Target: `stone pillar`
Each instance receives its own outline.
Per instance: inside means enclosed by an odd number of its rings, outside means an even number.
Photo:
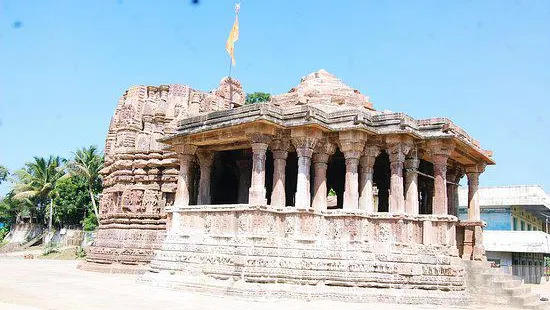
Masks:
[[[313,198],[312,207],[317,210],[322,211],[327,209],[327,193],[326,174],[328,166],[328,161],[330,157],[336,151],[336,146],[327,140],[319,142],[316,148],[312,158],[313,162],[314,178],[314,193]]]
[[[464,172],[462,168],[458,166],[455,166],[447,170],[447,181],[453,183],[447,183],[447,188],[448,210],[448,214],[459,217],[458,216],[459,199],[458,194],[458,184],[463,176]]]
[[[446,178],[447,162],[448,156],[441,154],[437,154],[433,156],[434,178],[434,184],[433,209],[433,214],[446,215],[448,206],[447,189]]]
[[[190,188],[192,180],[190,177],[190,169],[194,160],[197,147],[192,145],[179,145],[175,147],[178,154],[180,163],[180,170],[178,176],[176,193],[174,206],[188,206],[190,199]]]
[[[192,180],[190,177],[190,172],[194,159],[194,154],[196,151],[197,147],[192,145],[178,145],[174,148],[178,154],[180,164],[180,168],[177,180],[177,185],[174,206],[175,208],[188,206],[190,201],[190,188]],[[176,209],[172,213],[171,223],[170,226],[172,231],[178,231],[181,227],[181,216]]]
[[[214,153],[210,152],[202,151],[198,151],[197,156],[199,161],[200,171],[199,189],[197,203],[199,205],[206,205],[211,204],[211,195],[210,191],[211,185],[211,175],[213,160]]]
[[[364,149],[363,154],[360,159],[360,166],[359,189],[360,194],[359,199],[359,209],[363,210],[368,213],[374,212],[375,210],[374,200],[373,183],[373,178],[374,166],[376,158],[379,154],[380,150],[378,146],[370,145],[366,145]]]
[[[296,149],[298,160],[297,188],[295,198],[295,206],[298,208],[310,208],[310,167],[313,150],[317,142],[316,138],[301,137],[292,139]]]
[[[412,147],[412,139],[398,136],[389,136],[387,140],[391,174],[390,185],[389,208],[389,212],[396,213],[404,213],[405,205],[403,182],[403,168],[406,154],[409,152]]]
[[[485,165],[477,165],[473,166],[466,166],[466,172],[468,180],[468,221],[480,221],[480,210],[478,189],[479,185],[479,175],[484,171]]]
[[[420,161],[420,160],[413,158],[409,158],[405,160],[405,170],[406,168],[405,177],[405,213],[415,215],[419,214],[418,186],[418,175],[417,173]]]
[[[346,173],[345,174],[345,187],[343,205],[343,209],[355,210],[359,208],[359,178],[358,171],[359,159],[364,149],[365,143],[367,139],[365,134],[363,132],[355,131],[347,131],[343,132],[339,132],[339,141],[340,149],[343,153],[345,158]]]
[[[290,142],[287,140],[280,139],[276,139],[271,142],[270,147],[272,151],[273,155],[274,165],[273,180],[273,184],[271,198],[271,205],[277,207],[286,207],[286,194],[285,187],[286,173],[285,175],[286,167],[286,162],[288,155],[288,150],[290,146]]]
[[[358,152],[344,152],[346,169],[345,178],[345,186],[343,206],[344,209],[359,209],[359,190],[358,169],[360,153]]]
[[[255,134],[250,137],[252,148],[252,164],[251,183],[249,193],[249,204],[254,205],[267,205],[265,182],[265,170],[266,152],[268,147],[268,143],[272,137],[268,135],[260,134]]]
[[[237,200],[239,204],[244,204],[248,203],[250,183],[251,179],[251,160],[247,159],[236,160],[236,165],[238,166],[239,170],[238,200]]]
[[[446,215],[448,207],[447,188],[446,175],[447,177],[447,162],[453,147],[449,141],[445,140],[430,140],[427,145],[429,153],[431,154],[434,172],[434,192],[432,206],[433,214],[442,215]]]

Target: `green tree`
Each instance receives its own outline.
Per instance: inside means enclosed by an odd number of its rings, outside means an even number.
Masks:
[[[269,102],[271,98],[271,95],[268,93],[259,92],[255,92],[253,93],[247,94],[246,97],[245,104],[252,104],[265,102]]]
[[[88,193],[88,185],[86,180],[77,176],[74,176],[60,179],[57,183],[53,200],[53,204],[55,205],[54,214],[54,226],[63,227],[67,225],[77,225],[81,224],[90,230],[90,226],[93,226],[92,230],[98,225],[95,223],[96,217],[94,215],[90,197]],[[87,221],[85,226],[83,221]],[[94,223],[87,223],[91,221]]]
[[[16,182],[14,186],[14,194],[13,198],[20,201],[31,200],[36,204],[38,211],[44,212],[45,207],[49,202],[49,209],[48,230],[51,232],[53,211],[53,201],[52,196],[58,180],[65,175],[62,165],[64,160],[58,156],[51,156],[46,159],[42,157],[34,157],[34,160],[25,164],[25,168],[15,172],[16,176]]]
[[[17,222],[20,217],[26,216],[30,216],[34,207],[32,201],[28,199],[19,200],[13,199],[14,193],[13,191],[9,191],[0,201],[0,222],[8,226]]]
[[[54,226],[62,227],[65,225],[73,225],[78,224],[83,219],[86,207],[90,203],[86,183],[83,179],[74,177],[70,177],[66,178],[63,178],[58,181],[56,186],[55,193],[53,196],[53,203],[55,206],[53,217]]]
[[[1,165],[0,166],[0,184],[5,181],[6,181],[7,177],[8,177],[9,173],[8,169]]]
[[[100,171],[103,167],[104,162],[103,157],[98,150],[96,146],[91,146],[87,148],[78,149],[74,154],[74,159],[68,162],[67,166],[68,172],[71,176],[77,176],[82,178],[87,181],[88,191],[96,218],[99,219],[99,214],[96,202],[97,197],[95,196],[99,193],[101,186],[101,182]]]

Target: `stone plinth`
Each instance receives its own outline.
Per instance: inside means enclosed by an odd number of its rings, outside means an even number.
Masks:
[[[164,238],[166,226],[166,220],[163,216],[118,214],[114,214],[102,219],[103,226],[98,231],[93,246],[89,248],[86,262],[79,265],[80,269],[86,270],[107,272],[114,273],[141,273],[145,271],[145,265],[149,263],[153,256],[155,250],[159,249]]]
[[[461,221],[457,224],[456,235],[457,245],[460,257],[465,260],[471,260],[482,261],[486,260],[485,251],[483,245],[483,228],[486,224],[482,221]]]
[[[179,208],[181,227],[168,233],[162,246],[151,263],[152,272],[144,275],[141,280],[157,285],[216,292],[229,291],[238,294],[252,294],[262,282],[261,291],[267,294],[291,296],[302,290],[308,294],[327,298],[355,300],[371,300],[377,295],[367,288],[389,288],[415,291],[414,298],[405,298],[400,302],[426,303],[438,303],[459,298],[463,301],[464,277],[462,266],[453,264],[458,254],[455,246],[451,245],[454,234],[455,217],[424,215],[410,216],[401,214],[352,212],[341,210],[325,212],[287,208],[253,207],[246,205],[223,205]],[[430,234],[430,244],[423,244],[424,233]],[[431,223],[429,231],[423,231],[426,220]]]

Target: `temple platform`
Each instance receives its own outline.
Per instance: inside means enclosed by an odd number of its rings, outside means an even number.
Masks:
[[[182,207],[174,207],[168,212],[171,223],[163,243],[150,264],[150,270],[140,277],[140,281],[156,286],[223,294],[255,296],[259,298],[322,298],[355,301],[382,301],[412,304],[464,304],[470,301],[465,294],[464,273],[456,245],[455,227],[457,220],[455,216],[415,215],[338,210],[317,211],[313,209],[298,209],[293,207],[277,208],[266,206],[234,205],[198,205]]]

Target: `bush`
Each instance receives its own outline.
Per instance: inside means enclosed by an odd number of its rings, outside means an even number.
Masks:
[[[269,93],[257,92],[253,92],[255,93],[248,94],[246,95],[245,104],[253,104],[258,103],[269,102],[271,98],[271,96]]]
[[[1,244],[6,235],[10,232],[9,228],[7,226],[3,226],[5,227],[0,228],[0,244]]]
[[[86,257],[87,254],[85,249],[84,248],[79,246],[79,247],[76,248],[75,252],[75,256],[78,258],[82,258]]]
[[[48,243],[44,249],[43,254],[41,255],[46,256],[53,253],[59,253],[59,249],[56,243],[51,242],[49,243]]]
[[[98,224],[97,218],[93,212],[89,212],[87,216],[82,222],[82,226],[84,231],[93,231],[97,228]]]

